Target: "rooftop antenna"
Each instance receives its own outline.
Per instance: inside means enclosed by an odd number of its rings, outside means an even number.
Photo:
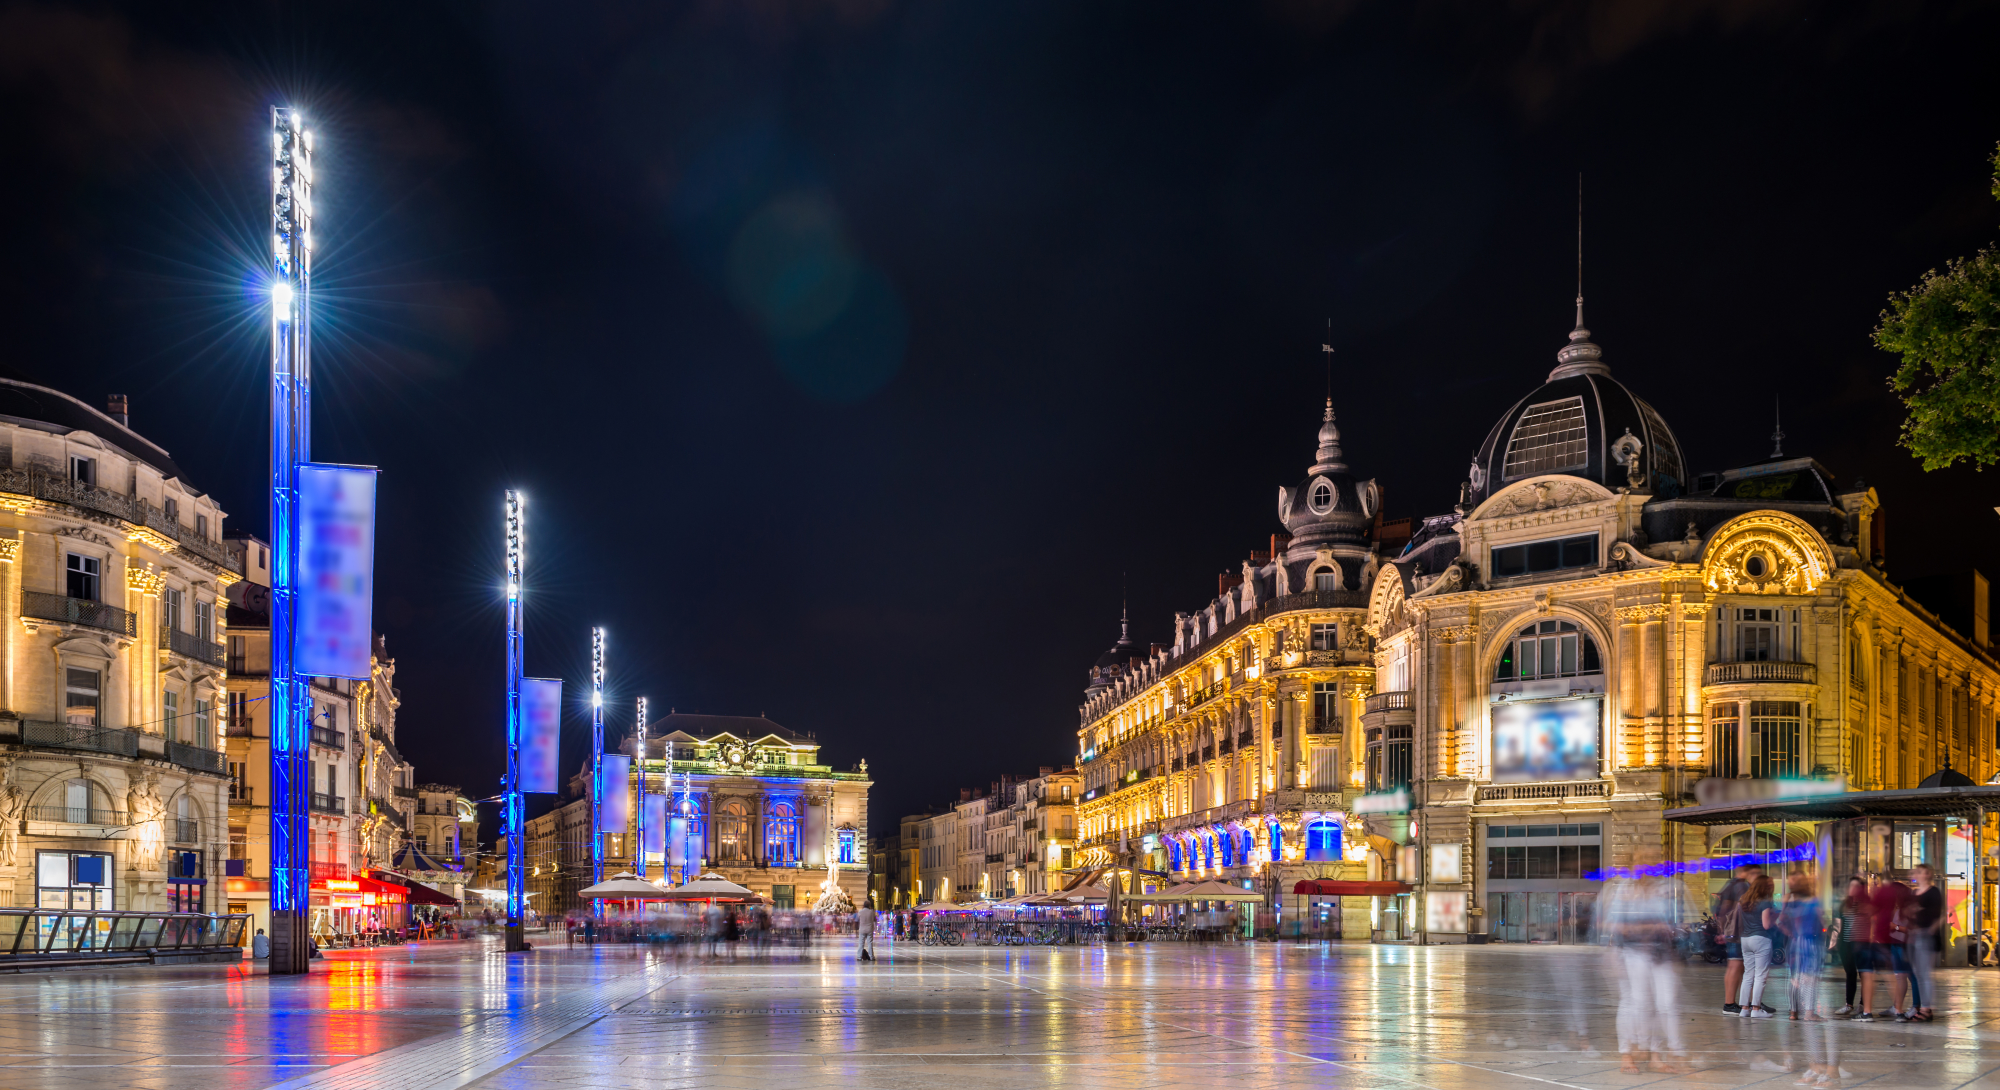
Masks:
[[[1785,437],[1781,424],[1781,397],[1774,395],[1774,431],[1771,436],[1774,446],[1769,460],[1778,460],[1784,457],[1782,450],[1782,441]]]
[[[1330,343],[1332,339],[1331,319],[1330,316],[1327,320],[1327,330],[1326,339],[1322,346],[1326,368],[1326,402],[1329,413],[1328,419],[1331,419],[1331,379],[1334,350]]]
[[[1129,642],[1129,607],[1128,572],[1121,572],[1121,642]]]

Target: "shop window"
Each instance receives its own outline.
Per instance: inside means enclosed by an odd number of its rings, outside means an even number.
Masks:
[[[1305,832],[1305,848],[1306,860],[1310,862],[1337,862],[1341,860],[1342,846],[1342,831],[1339,825],[1330,819],[1317,819],[1307,824]]]
[[[1593,640],[1570,621],[1546,620],[1525,627],[1504,647],[1494,680],[1502,682],[1591,675],[1602,673],[1601,658]]]
[[[36,858],[37,907],[49,908],[111,910],[113,906],[114,880],[112,857],[109,853],[57,851],[37,851]]]

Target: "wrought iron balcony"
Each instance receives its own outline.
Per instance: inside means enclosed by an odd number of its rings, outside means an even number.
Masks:
[[[74,807],[59,805],[42,805],[28,807],[27,820],[74,824],[108,826],[124,826],[128,824],[127,816],[124,812],[92,806]]]
[[[146,528],[172,541],[178,549],[195,554],[226,570],[241,573],[241,565],[221,543],[202,536],[141,498],[128,496],[38,469],[0,469],[0,491],[27,495],[109,515]]]
[[[194,770],[219,775],[225,773],[225,754],[202,746],[172,742],[167,745],[168,759],[173,763]]]
[[[344,751],[346,747],[345,743],[346,737],[345,732],[326,727],[314,726],[309,729],[309,739],[311,745],[335,750]]]
[[[1367,697],[1364,703],[1364,715],[1387,711],[1412,709],[1412,692],[1408,690],[1399,691],[1378,693]]]
[[[194,844],[199,842],[199,822],[195,819],[185,819],[173,818],[166,821],[167,833],[171,844]]]
[[[1336,717],[1323,717],[1315,715],[1308,717],[1305,723],[1305,733],[1312,735],[1336,735],[1342,733],[1342,722]]]
[[[226,713],[224,720],[225,737],[238,738],[253,738],[253,719],[247,711],[240,713]]]
[[[346,800],[341,796],[318,792],[313,792],[310,796],[310,808],[316,812],[338,815],[343,815],[347,814]]]
[[[1816,681],[1816,664],[1800,662],[1754,661],[1712,663],[1707,667],[1705,684],[1710,685],[1751,682],[1812,683]]]
[[[34,591],[22,591],[21,612],[22,617],[62,623],[77,624],[112,632],[129,637],[137,637],[136,614],[109,604],[57,594]]]
[[[160,633],[160,645],[170,651],[209,665],[223,666],[226,655],[222,645],[207,641],[194,634],[184,632],[172,626],[162,626]]]
[[[232,781],[229,786],[229,801],[233,804],[251,805],[254,801],[254,789],[251,785],[237,781]]]
[[[393,787],[393,792],[397,797],[414,799],[418,797],[418,790],[413,786],[397,785]]]
[[[137,732],[122,729],[43,721],[23,720],[21,724],[22,740],[24,745],[95,752],[134,757],[138,754]]]

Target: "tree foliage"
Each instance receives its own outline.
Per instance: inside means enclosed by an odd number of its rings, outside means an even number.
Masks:
[[[1977,469],[2000,463],[2000,249],[1988,247],[1972,257],[1953,261],[1942,271],[1930,270],[1912,290],[1892,295],[1873,337],[1877,347],[1899,355],[1902,361],[1888,383],[1908,409],[1900,440],[1928,471],[1949,467],[1964,458]],[[2000,199],[2000,149],[1995,152],[1994,195]]]

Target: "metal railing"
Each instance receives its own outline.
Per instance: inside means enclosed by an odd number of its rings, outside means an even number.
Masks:
[[[128,824],[127,817],[123,812],[91,806],[73,807],[58,805],[41,805],[28,807],[27,820],[107,826],[124,826]]]
[[[1338,734],[1342,732],[1342,722],[1336,717],[1323,718],[1317,715],[1308,717],[1305,723],[1305,733],[1315,735]]]
[[[52,593],[23,590],[21,597],[21,616],[29,618],[82,625],[133,637],[137,635],[136,614],[109,604]]]
[[[224,773],[226,765],[224,753],[198,745],[175,742],[168,742],[167,747],[168,761],[186,768],[218,775]]]
[[[0,492],[32,496],[110,515],[151,530],[173,542],[178,549],[195,554],[226,570],[241,574],[241,565],[221,543],[202,536],[139,497],[130,497],[37,468],[15,469],[0,469]]]
[[[195,819],[185,819],[176,818],[167,820],[166,824],[171,844],[193,844],[199,842],[199,821]]]
[[[1756,661],[1713,663],[1707,667],[1705,685],[1750,682],[1794,682],[1810,684],[1816,680],[1816,664],[1801,662]]]
[[[254,803],[254,789],[251,785],[237,781],[231,781],[229,788],[229,801],[233,803],[250,804]]]
[[[346,736],[344,732],[326,727],[314,726],[309,729],[309,736],[310,744],[331,749],[344,751],[346,747]]]
[[[0,908],[0,966],[14,967],[34,959],[63,960],[83,957],[150,954],[165,951],[241,948],[251,917],[247,914],[197,914],[189,913]]]
[[[1541,799],[1561,799],[1579,797],[1602,797],[1609,794],[1608,784],[1600,779],[1570,783],[1553,783],[1510,786],[1486,786],[1478,789],[1478,802],[1501,801],[1517,801]]]
[[[409,786],[397,785],[393,787],[393,792],[397,797],[414,799],[418,797],[418,790],[413,786]]]
[[[1280,596],[1260,605],[1256,612],[1259,618],[1277,613],[1295,610],[1319,608],[1365,608],[1369,603],[1369,592],[1360,590],[1324,591],[1315,590]]]
[[[328,861],[310,861],[310,877],[320,879],[332,878],[337,879],[345,879],[349,877],[349,868],[347,864]]]
[[[243,713],[227,713],[224,719],[224,731],[226,737],[239,738],[253,738],[253,719],[248,712]]]
[[[22,720],[21,724],[22,742],[26,745],[104,753],[135,757],[138,752],[137,732],[123,729],[31,720]]]
[[[1408,690],[1379,693],[1367,697],[1364,703],[1364,714],[1371,714],[1379,712],[1410,709],[1412,705],[1412,692]]]
[[[332,814],[343,814],[347,813],[345,799],[339,796],[320,792],[311,792],[310,797],[310,808],[314,811]]]
[[[184,632],[172,626],[162,626],[160,633],[160,644],[172,652],[211,665],[222,666],[225,660],[225,651],[222,645],[207,641],[194,634]]]

